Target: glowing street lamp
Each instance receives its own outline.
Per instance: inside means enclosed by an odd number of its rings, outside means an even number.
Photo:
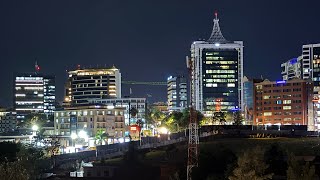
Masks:
[[[32,128],[33,131],[38,131],[39,127],[37,125],[33,125]]]
[[[76,133],[72,133],[71,136],[72,141],[73,140],[77,138],[78,137]]]

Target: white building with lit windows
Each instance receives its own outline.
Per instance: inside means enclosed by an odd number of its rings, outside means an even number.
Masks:
[[[203,113],[207,116],[211,116],[214,111],[226,111],[243,109],[243,86],[242,82],[243,76],[243,41],[229,41],[224,38],[220,30],[219,24],[219,20],[216,12],[215,16],[212,33],[210,37],[207,41],[194,41],[191,45],[191,60],[193,63],[194,69],[192,77],[191,85],[193,96],[192,104],[195,108]]]
[[[78,134],[81,130],[82,131],[86,132],[90,137],[94,137],[98,130],[102,130],[110,137],[118,138],[126,136],[125,135],[126,128],[124,120],[124,108],[120,107],[108,106],[92,105],[90,106],[85,106],[73,107],[65,108],[60,110],[56,110],[54,117],[54,123],[55,135],[67,136],[71,136],[72,133]]]
[[[168,107],[168,111],[181,111],[189,106],[186,104],[188,103],[187,100],[188,95],[187,94],[187,82],[186,77],[182,76],[175,76],[177,77],[170,76],[167,80],[167,93]]]
[[[37,73],[26,73],[22,74],[17,74],[14,79],[14,108],[17,114],[17,120],[24,120],[25,116],[31,113],[43,113],[47,115],[53,115],[55,108],[55,76],[47,76]]]

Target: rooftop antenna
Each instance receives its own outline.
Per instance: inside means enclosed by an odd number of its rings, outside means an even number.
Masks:
[[[37,58],[35,58],[35,69],[36,73],[39,73],[40,69],[40,66],[38,65]]]

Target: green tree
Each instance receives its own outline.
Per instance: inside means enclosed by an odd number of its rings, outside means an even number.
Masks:
[[[1,177],[0,179],[9,180],[28,180],[29,178],[29,174],[28,174],[26,169],[17,161],[13,162],[9,162],[1,163],[0,166],[0,171]]]
[[[18,144],[19,150],[19,152],[17,154],[18,161],[27,171],[30,176],[30,179],[38,179],[42,173],[50,168],[51,168],[51,161],[47,158],[45,158],[44,150],[42,149],[36,148],[32,146],[22,144]]]
[[[42,126],[43,128],[43,126],[48,120],[47,116],[45,114],[37,113],[31,113],[27,115],[26,114],[25,120],[19,124],[20,127],[27,128],[32,128],[33,125],[37,125],[39,128],[40,130]]]
[[[217,111],[219,112],[214,112],[212,117],[213,123],[225,124],[226,122],[226,113],[221,111]]]
[[[267,170],[269,166],[264,162],[264,152],[261,147],[257,146],[257,147],[253,149],[250,151],[246,151],[239,157],[237,162],[237,166],[233,171],[233,175],[229,176],[229,180],[249,180],[247,179],[254,180],[263,180],[272,179],[273,173],[266,173]]]
[[[304,160],[298,160],[294,154],[289,154],[288,161],[287,179],[290,180],[309,180],[314,179],[316,178],[315,171],[315,167],[314,165],[310,165],[309,162],[305,163]]]
[[[244,119],[243,118],[241,111],[235,111],[233,114],[233,125],[238,125],[236,126],[242,125]]]
[[[95,142],[100,145],[102,145],[102,142],[106,140],[105,139],[108,137],[108,133],[107,135],[103,129],[99,129],[98,131],[97,129],[97,132],[95,136]]]

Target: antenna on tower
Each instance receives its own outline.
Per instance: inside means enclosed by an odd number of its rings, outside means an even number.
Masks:
[[[218,19],[218,13],[216,9],[214,15],[215,15],[215,19]]]
[[[40,66],[38,65],[37,58],[35,58],[35,70],[37,74],[40,70]]]

